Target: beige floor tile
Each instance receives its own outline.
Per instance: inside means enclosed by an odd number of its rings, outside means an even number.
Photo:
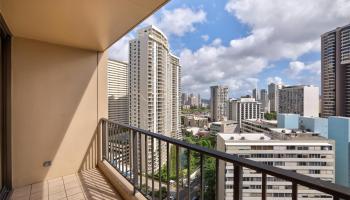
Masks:
[[[78,174],[73,174],[48,180],[43,182],[37,183],[20,188],[14,190],[10,199],[13,200],[80,200],[120,200],[122,199],[114,189],[113,187],[101,173],[98,169],[92,170],[84,171]]]

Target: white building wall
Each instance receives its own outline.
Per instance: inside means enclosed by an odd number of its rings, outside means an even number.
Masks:
[[[109,60],[108,63],[107,70],[108,92],[108,119],[124,124],[129,124],[129,111],[128,106],[129,108],[128,101],[128,64],[120,61]]]
[[[173,76],[179,76],[173,70],[170,60],[170,56],[167,38],[160,30],[153,26],[149,26],[138,31],[138,36],[135,40],[130,40],[129,55],[129,64],[130,62],[129,74],[130,78],[129,83],[129,116],[130,125],[164,135],[171,137],[173,132],[173,121],[179,121],[179,112],[172,112],[175,108],[179,107],[180,100],[178,91],[174,94],[173,80]],[[166,143],[159,146],[158,142],[154,139],[154,162],[155,170],[157,170],[159,165],[159,160],[158,149],[161,148],[161,161],[163,164],[166,160]],[[147,159],[149,165],[152,165],[151,152],[148,157],[142,160]],[[147,143],[149,153],[151,150],[151,139]],[[146,144],[144,139],[141,139],[142,147]],[[178,88],[180,83],[176,82]]]
[[[334,173],[335,168],[334,163],[335,156],[334,145],[334,141],[324,139],[314,140],[271,140],[267,138],[263,140],[259,140],[261,134],[254,134],[259,138],[252,140],[248,139],[243,140],[239,137],[245,136],[247,138],[249,134],[218,134],[217,139],[217,150],[232,154],[238,154],[243,157],[269,165],[271,165],[289,170],[294,170],[299,173],[329,181],[334,182],[335,178]],[[243,200],[261,200],[261,174],[249,169],[243,168]],[[219,199],[224,199],[231,200],[233,196],[233,167],[231,163],[219,162]],[[267,199],[272,200],[278,199],[283,200],[291,199],[291,182],[286,181],[269,176],[267,178]],[[298,189],[298,199],[313,200],[323,199],[332,200],[331,196],[326,195],[314,190],[299,186]],[[230,137],[236,138],[230,141]]]

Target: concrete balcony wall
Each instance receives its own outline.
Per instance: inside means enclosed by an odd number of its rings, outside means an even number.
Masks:
[[[95,167],[97,161],[96,152],[96,134],[98,126],[98,122],[101,117],[107,117],[107,80],[106,76],[107,58],[107,52],[99,52],[57,45],[17,37],[13,37],[12,42],[11,56],[12,68],[12,103],[11,108],[12,114],[11,118],[12,140],[12,169],[13,187],[18,187],[48,179],[74,173],[83,168]],[[48,167],[43,166],[43,161],[52,161],[52,165]]]

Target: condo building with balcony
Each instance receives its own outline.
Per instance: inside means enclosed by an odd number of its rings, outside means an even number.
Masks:
[[[138,30],[137,38],[129,41],[129,124],[133,126],[154,132],[171,137],[177,138],[181,138],[180,121],[180,93],[181,71],[178,58],[170,53],[169,48],[168,40],[164,33],[153,25]],[[153,151],[157,154],[160,147],[165,162],[166,148],[165,144],[159,147],[156,143]],[[158,156],[155,161],[158,170]],[[152,159],[148,158],[150,166]],[[149,139],[148,144],[152,143]]]
[[[272,135],[264,133],[237,133],[233,134],[217,134],[217,149],[230,154],[236,154],[240,157],[249,159],[272,166],[274,166],[331,182],[335,181],[335,156],[334,141],[310,134],[301,133],[297,134],[285,133],[283,137],[276,134]],[[242,199],[249,200],[257,200],[262,198],[261,191],[262,187],[261,183],[262,175],[256,171],[243,168],[242,177],[243,181],[242,186]],[[218,191],[219,195],[219,199],[233,199],[234,186],[233,182],[234,178],[234,169],[232,164],[226,163],[220,160],[219,165],[219,187]],[[266,199],[291,199],[292,195],[292,185],[285,180],[267,176],[266,190]],[[305,187],[299,187],[297,199],[334,199],[330,196]]]
[[[322,117],[337,116],[343,116],[350,117],[350,87],[349,89],[350,80],[350,25],[346,25],[335,29],[321,35],[321,73],[322,107]]]

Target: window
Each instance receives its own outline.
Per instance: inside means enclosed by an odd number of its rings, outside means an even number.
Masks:
[[[309,174],[320,174],[320,170],[309,170]]]

